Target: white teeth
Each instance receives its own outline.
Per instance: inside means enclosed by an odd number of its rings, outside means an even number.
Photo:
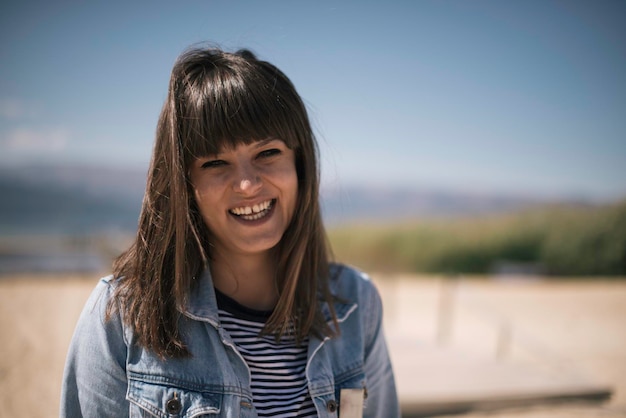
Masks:
[[[235,215],[240,216],[247,220],[254,220],[259,219],[267,214],[267,212],[271,205],[273,201],[269,200],[264,202],[250,206],[234,208],[229,211]]]

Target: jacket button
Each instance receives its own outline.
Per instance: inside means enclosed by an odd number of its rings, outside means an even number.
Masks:
[[[179,400],[175,397],[167,401],[166,405],[166,409],[169,414],[173,414],[174,415],[178,414],[181,410],[182,406]]]
[[[328,412],[333,413],[337,411],[338,407],[338,405],[336,401],[334,400],[329,400],[326,405],[327,409]]]

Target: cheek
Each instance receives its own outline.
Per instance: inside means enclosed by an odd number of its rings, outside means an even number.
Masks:
[[[211,195],[207,193],[203,193],[197,189],[194,189],[194,194],[196,201],[196,203],[202,217],[206,222],[215,217],[215,204],[211,199]]]
[[[194,188],[194,195],[196,202],[197,207],[202,211],[203,205],[204,207],[203,202],[204,202],[202,193],[197,189]]]
[[[297,206],[299,192],[298,187],[298,179],[294,169],[292,175],[288,176],[285,185],[285,189],[289,197],[288,202],[289,200],[289,211],[291,217]]]

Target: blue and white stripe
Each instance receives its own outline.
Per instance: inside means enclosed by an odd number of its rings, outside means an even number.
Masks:
[[[304,341],[298,346],[293,338],[285,337],[277,342],[273,335],[260,335],[264,325],[265,318],[260,317],[258,321],[236,317],[233,313],[220,309],[219,314],[222,327],[230,334],[240,353],[247,363],[251,373],[251,388],[253,395],[253,401],[259,417],[316,417],[317,413],[309,394],[305,372],[307,357],[308,340]]]

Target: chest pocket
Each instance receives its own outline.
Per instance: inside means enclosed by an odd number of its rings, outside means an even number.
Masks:
[[[220,412],[222,395],[217,393],[195,391],[169,385],[130,379],[127,396],[131,404],[130,417],[188,418],[203,417],[216,417]]]

